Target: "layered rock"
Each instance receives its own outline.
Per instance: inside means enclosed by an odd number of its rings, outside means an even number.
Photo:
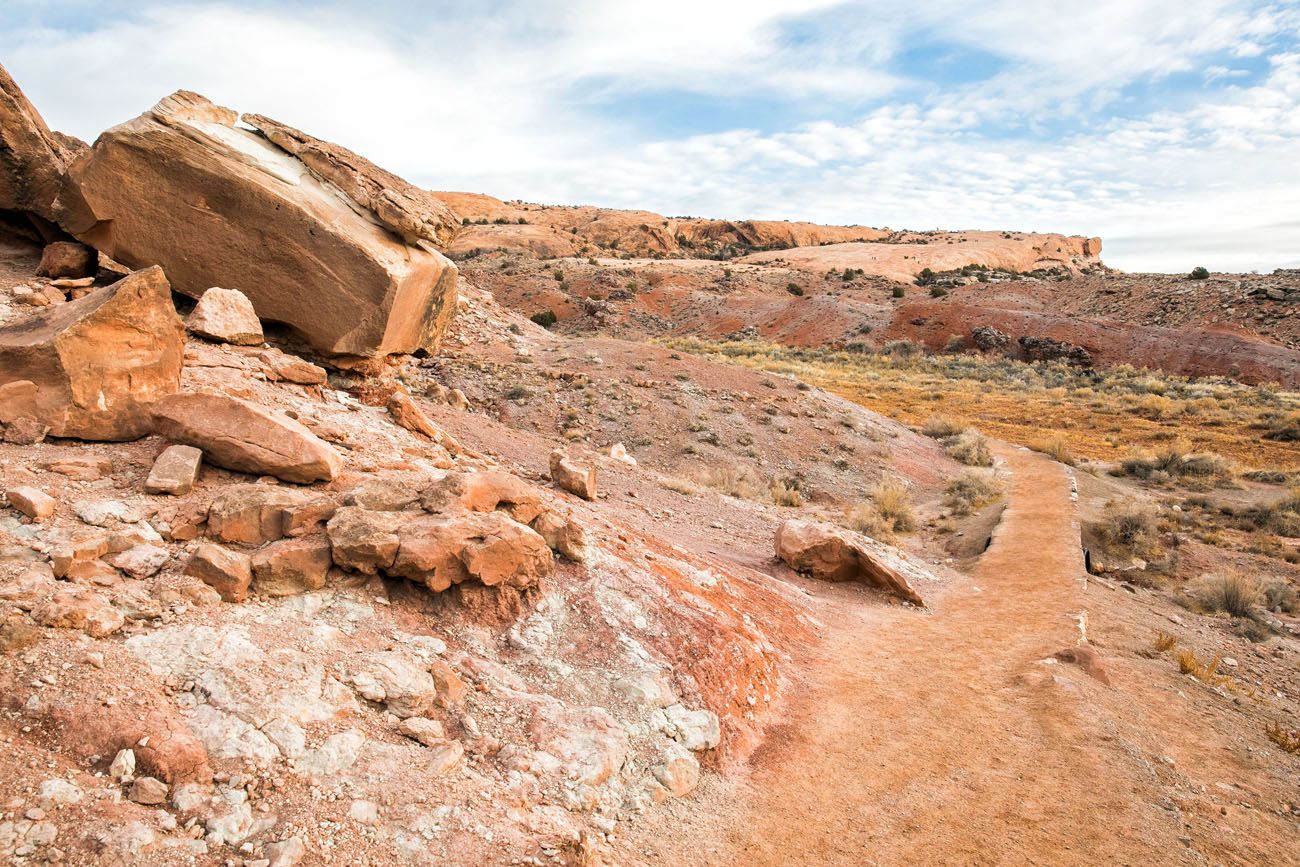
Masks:
[[[0,210],[20,211],[32,214],[49,223],[58,223],[61,212],[66,168],[76,154],[79,142],[50,130],[40,115],[5,69],[0,65]],[[50,232],[51,240],[58,232]]]
[[[925,604],[911,582],[927,578],[923,570],[907,561],[899,550],[864,536],[840,528],[813,522],[792,519],[786,521],[778,528],[775,539],[776,556],[793,569],[827,581],[858,581],[920,606]]]
[[[0,418],[30,417],[48,427],[53,436],[98,440],[130,440],[151,431],[150,404],[178,390],[184,349],[184,329],[172,303],[169,284],[161,269],[155,267],[134,273],[114,284],[97,290],[76,301],[45,309],[0,328]]]
[[[162,264],[177,290],[197,298],[213,284],[240,290],[251,300],[260,318],[288,324],[319,352],[337,355],[370,356],[435,348],[455,308],[456,267],[424,241],[409,243],[392,229],[415,211],[404,210],[377,190],[378,176],[358,169],[351,188],[360,201],[338,186],[343,169],[326,167],[324,143],[299,146],[312,162],[310,166],[259,134],[236,127],[237,114],[185,90],[161,100],[151,111],[107,131],[68,169],[82,199],[63,216],[64,224],[80,239],[131,267]]]
[[[303,484],[334,479],[342,469],[342,459],[334,449],[296,421],[244,400],[215,394],[191,393],[171,395],[154,406],[154,424],[156,432],[171,440],[201,449],[207,462],[217,466],[248,473],[272,475],[284,480]]]

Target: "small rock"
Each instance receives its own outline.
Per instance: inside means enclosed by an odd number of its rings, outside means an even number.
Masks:
[[[168,792],[168,786],[163,782],[155,778],[146,776],[135,779],[130,789],[128,797],[134,802],[144,805],[157,805],[166,803]]]
[[[186,323],[186,327],[193,333],[213,341],[239,345],[257,345],[264,341],[263,330],[251,301],[241,292],[237,290],[212,287],[203,293]]]
[[[156,574],[170,559],[170,552],[165,548],[148,544],[134,546],[125,551],[105,558],[111,565],[133,578],[142,579]]]
[[[198,479],[201,467],[203,453],[200,449],[184,445],[170,445],[156,458],[144,487],[146,493],[155,494],[185,495],[191,491]]]
[[[269,867],[294,867],[305,857],[306,849],[302,840],[295,836],[280,842],[268,844],[265,848],[265,854],[269,862]]]
[[[443,775],[457,766],[463,757],[464,749],[460,741],[446,741],[431,748],[431,753],[428,766],[428,771],[430,775],[435,777]]]
[[[597,495],[595,466],[584,467],[572,462],[561,450],[554,450],[550,457],[550,475],[557,486],[586,500],[594,500]]]
[[[609,452],[609,456],[613,459],[618,460],[631,466],[637,466],[637,460],[628,453],[625,446],[621,441],[612,445]]]
[[[446,740],[445,730],[441,722],[423,717],[410,717],[399,722],[398,731],[402,734],[419,742],[427,747],[434,747]]]
[[[448,708],[458,704],[462,701],[467,688],[464,682],[447,663],[439,660],[432,663],[430,667],[430,673],[433,679],[437,695],[437,702],[441,707]]]
[[[109,775],[114,779],[120,780],[133,777],[135,772],[136,762],[134,751],[128,748],[120,750],[109,765]]]
[[[40,277],[75,279],[93,277],[98,270],[98,254],[94,248],[78,242],[64,241],[57,241],[45,245],[36,273]]]
[[[197,578],[214,589],[224,601],[237,603],[247,600],[252,576],[251,558],[242,552],[232,551],[214,543],[206,543],[199,546],[186,566],[186,574]]]
[[[268,544],[254,554],[251,563],[256,592],[270,596],[288,596],[319,589],[324,586],[332,561],[329,541],[325,537],[317,536],[300,539],[285,539]]]
[[[53,515],[57,506],[56,502],[52,497],[33,487],[22,486],[9,489],[4,493],[10,506],[16,509],[34,520],[41,521]]]

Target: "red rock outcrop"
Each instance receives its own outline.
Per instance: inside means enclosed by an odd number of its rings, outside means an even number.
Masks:
[[[374,189],[375,178],[362,169],[349,176],[360,202],[334,184],[344,169],[325,158],[343,153],[302,145],[304,155],[325,172],[323,176],[261,135],[235,126],[237,114],[184,90],[162,100],[151,111],[107,131],[68,169],[82,200],[62,216],[66,229],[114,259],[134,267],[162,264],[177,291],[197,297],[214,284],[240,290],[252,301],[260,318],[288,324],[318,351],[333,355],[372,356],[435,348],[455,308],[456,268],[428,244],[409,244],[391,228],[406,213]],[[285,128],[277,128],[276,136],[287,142]]]
[[[139,271],[112,285],[97,290],[76,301],[42,309],[28,318],[0,327],[0,415],[9,418],[28,416],[47,426],[53,436],[98,440],[127,440],[140,437],[152,430],[151,403],[178,390],[183,356],[183,326],[173,306],[168,282],[160,268]]]
[[[49,223],[59,222],[67,166],[76,154],[77,140],[52,132],[6,70],[0,65],[0,209],[30,213]],[[57,231],[49,231],[48,240],[57,238]]]

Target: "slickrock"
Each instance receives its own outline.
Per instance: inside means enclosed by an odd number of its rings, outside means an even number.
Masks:
[[[252,576],[251,558],[247,555],[212,543],[205,543],[197,548],[186,566],[186,574],[196,577],[216,590],[224,601],[237,603],[247,600]]]
[[[22,486],[8,489],[4,494],[9,505],[31,518],[38,521],[43,520],[53,515],[57,507],[57,502],[51,497],[38,489],[26,486]]]
[[[186,326],[193,334],[218,342],[239,345],[257,345],[264,341],[263,331],[252,302],[239,290],[212,287],[203,292],[198,303],[186,321]]]
[[[302,539],[287,539],[271,543],[258,550],[252,557],[253,587],[256,592],[270,596],[288,596],[318,589],[324,586],[331,563],[329,542],[321,536]]]
[[[557,486],[586,500],[594,500],[597,495],[595,466],[581,466],[557,449],[550,454],[550,472],[552,479]]]
[[[156,458],[144,486],[145,493],[180,495],[188,494],[193,488],[198,479],[202,461],[202,451],[191,446],[173,445],[168,447]]]
[[[237,114],[188,91],[168,96],[143,115],[108,130],[68,169],[84,201],[63,222],[77,237],[127,266],[163,265],[177,291],[198,298],[213,284],[241,290],[252,302],[260,319],[288,324],[319,352],[336,355],[371,356],[435,349],[455,309],[457,267],[426,243],[407,243],[382,219],[393,211],[389,198],[355,193],[362,201],[349,197],[349,190],[317,175],[311,166],[262,135],[236,126]]]
[[[342,469],[342,459],[336,451],[298,422],[247,401],[222,395],[199,393],[186,393],[168,396],[154,405],[154,427],[156,432],[171,440],[200,448],[208,462],[229,469],[261,475],[272,475],[289,482],[306,483],[334,479]]]
[[[776,556],[793,569],[826,581],[858,581],[901,598],[922,607],[925,602],[910,582],[927,577],[925,571],[906,560],[898,550],[872,539],[840,528],[791,518],[778,527],[775,540]]]
[[[150,404],[178,390],[183,353],[183,328],[172,304],[169,284],[162,271],[155,267],[131,274],[111,286],[99,289],[76,301],[43,310],[0,327],[0,386],[15,386],[3,397],[5,415],[30,417],[47,426],[51,435],[94,440],[128,440],[147,434],[152,426]]]
[[[62,280],[79,280],[83,278],[93,278],[98,270],[98,254],[93,248],[79,242],[57,241],[46,245],[43,249],[41,259],[36,271],[37,275]]]

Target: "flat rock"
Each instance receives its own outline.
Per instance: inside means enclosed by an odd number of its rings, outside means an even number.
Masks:
[[[238,603],[247,599],[252,576],[251,560],[248,555],[211,543],[204,543],[197,548],[186,566],[186,574],[196,577],[216,590],[224,601]]]
[[[169,284],[160,268],[153,267],[130,275],[112,285],[94,291],[79,300],[43,310],[0,326],[0,387],[19,383],[1,399],[4,414],[29,417],[47,426],[53,436],[97,440],[132,440],[152,430],[151,403],[178,390],[183,356],[184,331],[172,303]]]
[[[342,459],[334,449],[296,421],[244,400],[217,394],[190,393],[172,395],[154,404],[154,430],[166,438],[201,449],[207,462],[229,469],[260,475],[272,475],[289,482],[304,483],[333,480],[342,469]]]
[[[27,486],[20,486],[5,490],[5,496],[9,505],[31,518],[38,521],[43,520],[53,515],[57,507],[57,502],[51,497],[38,489]]]

